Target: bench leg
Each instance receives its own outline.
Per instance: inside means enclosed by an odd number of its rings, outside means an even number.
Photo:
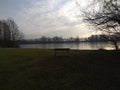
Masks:
[[[56,50],[55,52],[55,57],[56,55]]]

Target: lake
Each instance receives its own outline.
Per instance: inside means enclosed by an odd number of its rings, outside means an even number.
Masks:
[[[115,48],[114,47],[110,42],[93,42],[95,43],[91,42],[93,43],[89,42],[81,42],[79,43],[57,43],[43,44],[23,44],[19,46],[22,48],[34,48],[47,49],[62,48],[67,48],[81,50],[97,50],[102,48],[103,49],[111,50]],[[120,47],[120,42],[119,45]]]

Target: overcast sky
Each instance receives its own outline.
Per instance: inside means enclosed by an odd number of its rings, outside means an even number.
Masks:
[[[38,38],[42,36],[46,36],[51,37],[55,36],[70,37],[75,37],[79,36],[80,37],[84,37],[90,35],[93,31],[91,30],[82,22],[80,17],[78,18],[75,16],[79,13],[80,13],[77,7],[75,1],[77,0],[0,0],[0,19],[2,19],[13,18],[18,25],[20,29],[24,34],[26,39],[27,38]],[[91,0],[78,0],[83,9]]]

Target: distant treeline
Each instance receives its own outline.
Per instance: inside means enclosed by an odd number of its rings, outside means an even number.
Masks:
[[[71,37],[69,38],[65,38],[56,36],[51,38],[51,37],[42,36],[41,38],[33,39],[22,40],[21,43],[24,44],[33,44],[46,43],[68,43],[72,42],[70,43],[75,42],[80,42],[81,40],[81,39],[77,37],[75,38]]]
[[[116,41],[120,41],[120,36],[119,38],[118,34],[108,35],[100,34],[102,35],[92,35],[89,37],[88,37],[87,41],[92,42],[104,42],[113,41],[111,40]]]
[[[106,40],[106,35],[92,35],[86,39],[88,40],[86,41],[91,42],[107,42],[108,40],[107,38]]]
[[[41,38],[33,39],[25,40],[21,40],[21,44],[33,44],[46,43],[73,43],[86,42],[107,42],[108,41],[105,37],[105,35],[91,35],[90,37],[86,38],[73,37],[67,38],[60,37],[56,36],[51,38],[51,37],[42,36]]]

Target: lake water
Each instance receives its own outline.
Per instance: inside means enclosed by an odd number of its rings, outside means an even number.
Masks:
[[[62,48],[67,48],[81,50],[93,50],[102,49],[100,48],[110,50],[114,49],[114,46],[109,42],[110,43],[106,42],[96,42],[92,43],[88,42],[81,42],[79,43],[60,43],[52,44],[54,43],[48,44],[24,44],[19,46],[22,48],[36,48],[47,49]],[[120,42],[119,45],[120,47]]]

